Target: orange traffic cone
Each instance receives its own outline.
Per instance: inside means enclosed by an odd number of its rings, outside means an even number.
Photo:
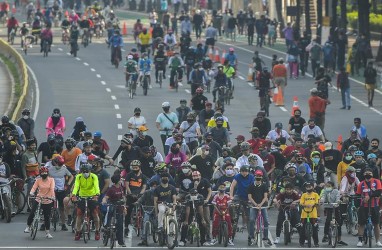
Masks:
[[[342,134],[340,134],[337,139],[337,150],[341,151],[342,150],[342,146],[343,142]]]
[[[298,110],[299,109],[298,98],[299,97],[295,96],[293,98],[293,104],[291,114],[293,117],[294,115],[295,110]]]
[[[273,92],[273,95],[272,102],[277,105],[278,97],[279,93],[279,89],[276,87]]]
[[[14,15],[16,12],[16,8],[14,3],[12,6],[12,10],[11,10]]]
[[[254,82],[253,75],[253,73],[252,64],[249,64],[248,74],[247,77],[247,81],[250,82]]]
[[[224,64],[225,59],[226,55],[226,50],[223,50],[222,56],[221,59],[221,64]]]
[[[123,23],[122,35],[125,36],[127,35],[127,29],[126,22]]]
[[[220,57],[218,49],[216,47],[215,52],[215,63],[220,63]]]
[[[277,98],[275,103],[277,107],[278,106],[284,106],[284,100],[282,90],[280,86],[277,88],[278,92]]]
[[[208,55],[211,61],[213,61],[213,51],[211,47],[209,49]]]

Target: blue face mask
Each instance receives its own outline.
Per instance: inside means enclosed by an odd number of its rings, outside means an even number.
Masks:
[[[312,163],[313,161],[314,165],[318,165],[320,161],[320,158],[312,158]]]

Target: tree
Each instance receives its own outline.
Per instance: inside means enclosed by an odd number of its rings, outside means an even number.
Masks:
[[[332,5],[330,6],[331,10],[331,15],[332,13],[331,20],[331,35],[334,35],[336,33],[335,30],[338,26],[337,21],[337,10],[338,0],[333,0],[331,1]]]
[[[275,0],[275,2],[277,13],[277,17],[279,24],[280,30],[280,34],[281,38],[284,38],[284,34],[285,33],[281,32],[284,28],[285,26],[285,22],[284,22],[282,10],[283,10],[282,0]]]
[[[347,16],[347,11],[346,0],[341,0],[340,4],[341,14],[341,18],[340,27],[345,30],[347,29],[347,23],[348,25]]]
[[[370,6],[371,8],[369,1],[361,0],[357,0],[358,4],[358,17],[359,29],[359,33],[364,33],[366,38],[369,40],[370,38],[370,23],[369,19],[370,11]]]
[[[318,43],[321,43],[321,38],[322,22],[322,15],[323,11],[322,6],[323,3],[322,0],[317,0],[317,37]]]
[[[379,45],[378,51],[376,59],[377,62],[382,62],[382,31],[381,34]]]
[[[310,0],[305,0],[305,21],[306,31],[308,35],[311,35],[311,26],[310,9]]]

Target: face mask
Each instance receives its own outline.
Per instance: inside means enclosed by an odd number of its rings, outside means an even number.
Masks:
[[[232,175],[234,171],[232,169],[229,169],[225,170],[226,175]]]
[[[222,124],[217,124],[216,126],[219,128],[220,128],[224,125]]]
[[[306,189],[307,192],[310,193],[314,190],[312,189]]]
[[[309,125],[309,128],[312,129],[316,126],[314,125]]]
[[[360,164],[364,161],[361,159],[357,159],[356,162],[358,164]]]
[[[179,148],[174,148],[176,149],[171,149],[171,152],[174,154],[180,153],[178,152],[180,151]]]
[[[316,165],[318,165],[320,161],[320,158],[312,158],[312,162]]]
[[[345,159],[348,161],[352,160],[352,156],[345,156]]]
[[[299,164],[303,163],[303,160],[299,159],[295,161]]]
[[[132,170],[133,173],[138,174],[139,173],[139,169],[137,170]]]
[[[147,135],[147,132],[142,132],[142,135],[145,136]]]
[[[368,174],[363,176],[366,178],[364,179],[370,180],[372,177],[372,175]]]
[[[163,184],[167,184],[169,180],[166,178],[162,178],[161,181]]]
[[[211,142],[212,140],[212,138],[208,138],[207,140],[206,138],[206,142]]]
[[[44,179],[46,179],[48,176],[48,174],[41,174],[40,176]]]
[[[204,69],[201,67],[200,66],[199,71],[202,71]]]
[[[186,104],[184,103],[182,103],[180,104],[182,108],[185,108],[186,106]]]
[[[326,188],[325,189],[326,192],[330,192],[334,189],[332,187],[328,187]]]
[[[355,173],[351,173],[350,176],[350,177],[355,178],[356,176],[356,174]]]
[[[300,118],[302,116],[300,115],[295,115],[294,114],[295,118]]]
[[[209,151],[205,151],[204,154],[205,155],[209,155]]]
[[[183,174],[187,174],[189,171],[189,169],[182,169]]]
[[[295,172],[293,171],[291,171],[287,173],[289,174],[287,175],[291,176],[295,176]]]
[[[188,124],[189,123],[193,123],[195,121],[192,119],[187,119]]]
[[[140,116],[140,113],[135,113],[135,116]]]
[[[259,135],[259,133],[252,133],[252,137],[257,138]]]
[[[25,120],[29,118],[29,116],[28,115],[24,115],[23,118],[24,120],[25,118]]]
[[[169,108],[163,108],[164,113],[165,112],[168,112],[169,110]]]
[[[377,149],[379,147],[376,145],[372,145],[371,148],[373,149]]]
[[[52,116],[58,118],[56,117],[60,117],[60,114],[54,113]]]
[[[219,189],[220,194],[221,193],[224,193],[226,191],[223,189]]]
[[[256,177],[255,180],[257,181],[261,181],[262,179],[262,177]]]

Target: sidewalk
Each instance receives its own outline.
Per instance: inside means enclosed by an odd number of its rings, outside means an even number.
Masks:
[[[6,113],[9,105],[10,100],[10,96],[12,89],[12,85],[9,73],[7,68],[3,61],[0,61],[0,90],[1,88],[0,95],[0,112],[1,116]]]

